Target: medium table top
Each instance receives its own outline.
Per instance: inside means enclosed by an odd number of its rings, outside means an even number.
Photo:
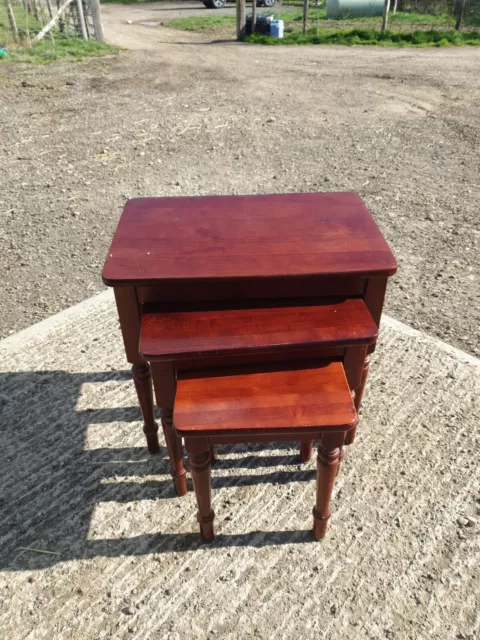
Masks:
[[[346,299],[333,302],[326,302],[320,305],[286,306],[268,305],[260,307],[216,309],[158,312],[144,308],[139,346],[139,352],[146,361],[176,360],[215,355],[230,355],[296,348],[367,345],[374,343],[377,337],[378,329],[362,299]]]
[[[139,285],[151,282],[183,280],[347,275],[386,276],[396,273],[397,263],[388,245],[360,196],[352,193],[313,193],[248,196],[229,196],[131,199],[126,204],[105,262],[102,277],[107,285]]]

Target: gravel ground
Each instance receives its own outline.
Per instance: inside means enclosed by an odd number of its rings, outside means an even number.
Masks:
[[[105,29],[110,40],[135,50],[106,59],[92,59],[81,64],[59,63],[45,68],[2,63],[0,79],[1,161],[0,186],[0,263],[4,290],[0,302],[0,330],[3,337],[101,290],[100,270],[124,200],[133,196],[345,190],[361,192],[399,259],[400,270],[390,287],[386,312],[470,352],[479,354],[480,301],[478,288],[480,119],[480,51],[471,49],[423,50],[323,47],[263,47],[208,43],[206,36],[138,25],[152,16],[152,7],[104,6]]]
[[[174,495],[165,449],[156,457],[146,452],[133,385],[126,365],[111,292],[71,309],[47,327],[38,325],[0,343],[0,619],[1,637],[10,640],[212,640],[281,639],[290,640],[477,640],[480,636],[480,492],[479,435],[480,360],[464,357],[391,321],[385,322],[372,366],[356,442],[348,448],[335,487],[327,539],[315,544],[310,533],[314,495],[315,460],[300,466],[296,443],[218,447],[212,482],[217,536],[211,545],[199,543],[193,492],[180,499]]]

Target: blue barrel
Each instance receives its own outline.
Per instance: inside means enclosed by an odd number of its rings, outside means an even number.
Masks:
[[[270,35],[275,38],[279,38],[279,39],[283,38],[284,32],[284,21],[282,20],[272,20],[270,24]]]

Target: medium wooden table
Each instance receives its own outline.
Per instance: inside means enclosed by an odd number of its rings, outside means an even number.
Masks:
[[[159,447],[154,411],[150,367],[139,351],[142,313],[160,308],[196,310],[222,304],[231,309],[273,305],[281,307],[322,304],[331,299],[362,299],[375,323],[379,325],[388,277],[395,273],[398,264],[370,213],[359,196],[351,193],[320,193],[253,196],[231,196],[133,199],[126,203],[103,269],[102,280],[114,290],[127,359],[132,365],[133,376],[142,412],[149,451],[155,454]],[[172,415],[176,387],[175,370],[259,362],[259,353],[254,352],[237,355],[208,355],[198,359],[194,353],[182,353],[153,363],[157,403],[161,408],[162,422],[167,440],[171,437]],[[355,406],[359,408],[368,369],[368,357],[375,347],[374,343],[367,346],[324,346],[316,351],[305,346],[292,352],[287,357],[304,359],[335,356],[342,361],[350,388],[355,394]],[[285,354],[270,353],[261,355],[261,361],[285,360]],[[179,445],[172,439],[168,447]]]

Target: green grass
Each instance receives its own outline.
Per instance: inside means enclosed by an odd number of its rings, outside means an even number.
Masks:
[[[176,29],[191,31],[199,31],[208,30],[220,25],[233,25],[237,22],[235,15],[210,15],[205,16],[180,18],[173,19],[168,22],[168,27]],[[258,13],[274,14],[275,18],[284,20],[287,23],[294,22],[298,22],[302,20],[302,13],[299,11],[280,11],[270,10],[264,7],[258,8]],[[309,20],[325,20],[325,11],[320,9],[314,9],[309,12]],[[247,5],[247,14],[250,13]]]
[[[219,25],[234,25],[236,21],[236,17],[233,15],[210,15],[198,17],[195,16],[183,18],[175,18],[168,22],[168,27],[188,31],[198,31],[209,30]]]
[[[23,7],[15,5],[13,10],[19,34],[21,38],[25,37],[29,33],[34,35],[40,31],[41,27],[40,23],[31,15],[27,14],[23,9]],[[7,14],[3,1],[0,5],[0,44],[10,44],[13,39],[11,35]]]
[[[20,62],[40,64],[48,64],[60,59],[65,59],[75,61],[87,57],[96,57],[119,52],[120,48],[118,47],[90,40],[88,41],[76,38],[57,39],[53,44],[50,40],[44,40],[30,48],[9,48],[7,56],[0,58],[0,62]]]
[[[235,15],[210,15],[172,19],[167,25],[171,28],[190,31],[203,31],[213,29],[219,25],[235,25]],[[413,29],[419,25],[426,25],[451,27],[454,22],[454,18],[445,14],[441,15],[426,15],[410,13],[399,13],[390,16],[390,23],[407,26],[411,25]],[[308,23],[325,22],[317,27],[326,28],[338,28],[333,24],[340,26],[342,22],[353,22],[367,28],[372,25],[381,24],[381,17],[347,17],[333,21],[326,18],[326,10],[321,8],[310,8],[308,15]],[[303,16],[301,10],[268,10],[262,7],[258,12],[267,13],[273,13],[277,19],[282,19],[288,25],[302,22]]]
[[[26,13],[21,6],[16,5],[13,7],[20,38],[23,42],[18,46],[14,43],[3,1],[0,5],[0,45],[6,46],[8,50],[7,55],[0,57],[0,62],[24,62],[40,64],[47,64],[59,59],[79,60],[86,57],[99,56],[120,51],[118,47],[90,40],[86,41],[78,38],[66,38],[55,32],[55,42],[52,43],[49,34],[39,43],[32,47],[26,46],[31,38],[41,30],[42,26],[33,16]]]
[[[480,46],[480,33],[455,31],[421,30],[407,33],[387,31],[383,34],[373,29],[322,29],[312,28],[304,35],[299,29],[286,33],[283,40],[276,39],[269,36],[254,34],[246,38],[247,42],[272,45],[317,44],[364,45],[375,45],[399,47],[426,47],[433,46],[440,47],[470,45]]]

